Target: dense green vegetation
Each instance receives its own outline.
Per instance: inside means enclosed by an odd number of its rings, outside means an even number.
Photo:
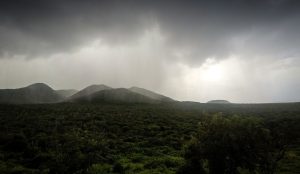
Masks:
[[[274,134],[274,131],[265,127],[260,119],[251,117],[243,117],[235,116],[225,117],[220,113],[210,116],[205,116],[199,123],[199,128],[196,134],[190,142],[185,152],[186,163],[179,171],[179,173],[206,173],[215,174],[224,173],[229,174],[246,173],[256,173],[271,174],[275,173],[279,161],[284,157],[285,147],[290,141],[286,136],[280,136],[280,134]]]
[[[237,149],[245,144],[259,146],[251,149],[251,153],[261,155],[261,149],[266,162],[270,161],[281,149],[285,152],[283,157],[277,164],[276,172],[285,174],[300,173],[300,103],[280,104],[243,105],[228,104],[224,105],[216,104],[178,103],[158,105],[126,104],[65,104],[21,105],[0,105],[0,173],[126,173],[179,173],[189,164],[191,157],[203,162],[193,166],[206,172],[211,170],[208,157],[205,148],[209,147],[218,149],[218,155],[229,148],[235,153],[239,153],[239,156],[230,156],[234,153],[225,154],[225,159],[229,156],[234,160],[238,159],[240,163],[236,165],[237,172],[248,173],[254,171],[264,173],[258,167],[260,163],[257,156],[251,156],[252,163],[243,158],[247,153],[230,147],[237,145]],[[240,137],[220,140],[218,136],[223,136],[228,134]],[[202,156],[191,151],[192,147],[200,147]],[[211,133],[219,131],[220,134],[215,137]],[[204,144],[215,142],[215,146]],[[245,137],[243,132],[247,132],[249,136]],[[206,137],[206,141],[202,140]]]

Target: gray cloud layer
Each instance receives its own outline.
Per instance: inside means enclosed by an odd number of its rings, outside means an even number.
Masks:
[[[169,43],[173,49],[187,49],[190,59],[199,59],[210,56],[225,57],[235,50],[235,44],[241,42],[245,45],[245,51],[252,52],[259,52],[263,54],[288,52],[290,54],[298,54],[298,47],[300,38],[299,34],[300,24],[299,20],[300,8],[300,2],[296,0],[236,0],[222,1],[218,0],[206,1],[169,1],[153,1],[141,0],[137,1],[105,0],[100,1],[94,0],[83,1],[39,0],[10,0],[0,2],[0,52],[10,54],[47,54],[70,51],[78,48],[95,38],[100,38],[109,43],[126,43],[140,35],[142,31],[157,23],[168,37]]]
[[[288,100],[295,96],[281,93],[287,90],[296,92],[300,84],[292,82],[300,80],[299,75],[293,74],[299,72],[300,18],[300,1],[296,0],[201,0],[151,0],[63,0],[1,0],[0,5],[0,58],[5,58],[12,61],[1,60],[13,68],[22,68],[21,64],[13,63],[17,57],[25,57],[25,63],[38,59],[49,61],[48,58],[59,54],[69,58],[67,63],[76,67],[73,61],[83,61],[72,57],[89,56],[78,51],[94,42],[102,41],[98,49],[106,47],[111,51],[115,50],[118,54],[96,52],[92,57],[102,56],[102,59],[85,58],[92,61],[90,67],[95,64],[108,67],[119,72],[100,71],[108,76],[101,79],[110,79],[114,77],[118,82],[112,82],[114,85],[140,84],[164,92],[169,88],[171,83],[179,84],[183,83],[185,76],[183,72],[189,73],[202,66],[209,57],[217,61],[224,62],[232,56],[237,56],[240,62],[246,61],[244,68],[248,70],[247,75],[241,74],[237,83],[242,84],[242,77],[249,79],[244,85],[262,86],[258,89],[239,87],[245,90],[260,91],[264,93],[263,87],[272,84],[276,81],[275,73],[281,72],[280,79],[275,85],[282,83],[290,84],[277,89],[266,98],[254,98],[253,101],[278,100]],[[8,75],[7,71],[2,73],[0,81],[2,86],[16,85],[17,76]],[[88,80],[81,80],[71,83],[80,88],[83,84],[93,82],[98,83],[95,77]],[[186,99],[184,92],[174,89],[170,94]],[[265,73],[266,67],[272,68],[268,70],[270,77],[261,78],[252,74]],[[86,75],[101,72],[95,69],[85,73]],[[111,65],[118,60],[121,65],[118,71],[115,65]],[[67,87],[66,82],[59,82],[56,86]],[[177,68],[188,66],[188,72]],[[142,71],[143,77],[138,77],[136,71]],[[122,78],[132,79],[123,83]],[[29,77],[24,77],[27,82],[31,81]],[[192,99],[199,100],[203,94],[199,94],[198,98]],[[58,79],[54,74],[53,82]],[[42,70],[34,72],[43,74]],[[148,82],[142,78],[147,76]],[[173,81],[169,79],[177,79],[177,83]],[[238,88],[230,88],[231,92]],[[283,68],[288,72],[279,71]],[[293,100],[300,99],[297,95]],[[105,64],[104,60],[112,62]],[[70,74],[75,74],[76,68]],[[186,89],[191,89],[186,83]],[[102,80],[107,83],[112,81]],[[30,63],[38,65],[42,63]],[[77,68],[79,72],[84,71]],[[229,91],[220,90],[225,93]],[[80,81],[85,81],[80,85]],[[240,100],[237,96],[236,100]]]

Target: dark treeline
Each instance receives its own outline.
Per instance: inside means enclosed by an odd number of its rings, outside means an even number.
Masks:
[[[90,174],[99,173],[103,174],[108,173],[162,173],[166,174],[171,173],[240,173],[244,174],[253,173],[261,173],[265,174],[280,173],[300,173],[300,104],[234,105],[183,103],[173,103],[175,104],[155,105],[130,104],[126,105],[98,104],[56,104],[34,105],[0,105],[0,173],[49,173],[53,174],[60,173],[86,173]]]

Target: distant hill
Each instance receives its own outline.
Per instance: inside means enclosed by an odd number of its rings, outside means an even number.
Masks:
[[[57,92],[47,85],[43,83],[36,83],[26,87],[15,89],[1,89],[0,92],[0,103],[22,104],[37,103],[53,103],[58,102],[63,100],[63,97],[57,93]]]
[[[149,97],[136,93],[124,88],[118,88],[116,89],[108,89],[99,91],[86,96],[84,96],[72,99],[71,101],[73,102],[77,102],[82,103],[82,102],[101,103],[157,103],[161,102],[159,100],[155,100]]]
[[[157,100],[164,102],[169,102],[176,101],[172,99],[163,95],[153,92],[149,90],[137,87],[132,87],[127,90],[129,90],[136,93],[143,95],[152,99]]]
[[[221,104],[230,104],[230,102],[226,100],[212,100],[207,102],[208,103]]]
[[[71,96],[78,92],[78,90],[72,89],[65,89],[63,90],[56,90],[57,93],[63,97],[66,98]]]
[[[156,103],[171,102],[175,102],[175,100],[160,94],[153,92],[149,90],[137,87],[132,87],[128,89],[123,88],[119,88],[115,89],[105,85],[92,85],[85,88],[79,91],[73,89],[55,90],[43,83],[36,83],[23,88],[13,89],[0,89],[0,103],[23,104],[49,103],[68,102],[92,102],[99,103],[103,102],[120,103]]]
[[[100,84],[102,85],[91,85],[83,89],[71,96],[70,97],[68,100],[74,100],[74,99],[83,97],[88,96],[96,92],[102,91],[103,90],[112,89],[111,87],[104,85]]]

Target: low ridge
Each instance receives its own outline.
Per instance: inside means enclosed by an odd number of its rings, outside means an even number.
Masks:
[[[210,100],[212,101],[208,101],[207,103],[218,104],[228,104],[232,103],[226,100]]]

